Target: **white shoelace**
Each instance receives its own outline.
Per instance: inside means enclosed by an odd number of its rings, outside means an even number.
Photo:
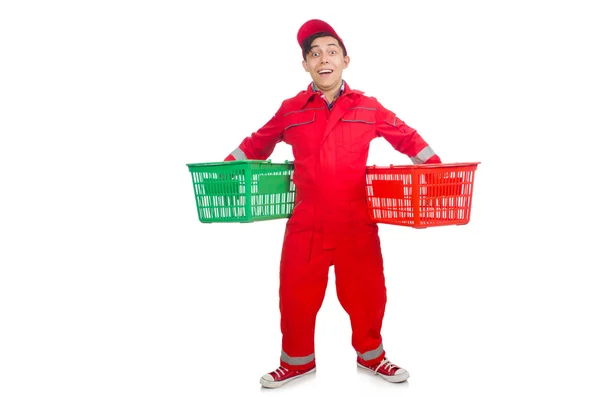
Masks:
[[[385,359],[381,361],[379,365],[375,368],[374,373],[376,375],[378,374],[378,370],[384,365],[386,370],[389,370],[395,367],[395,365],[391,363],[388,359]]]
[[[275,373],[281,377],[287,372],[289,371],[289,370],[281,366],[279,368],[275,370]],[[281,373],[278,372],[281,371]]]

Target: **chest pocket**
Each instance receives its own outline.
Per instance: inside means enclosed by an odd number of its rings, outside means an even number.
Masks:
[[[350,108],[341,118],[342,130],[341,144],[347,150],[353,152],[360,152],[368,149],[370,142],[375,136],[375,108],[363,107]]]
[[[316,113],[315,109],[305,109],[305,110],[289,112],[284,117],[284,125],[283,140],[297,149],[300,149],[305,146],[312,146],[312,143],[315,138],[315,130]]]
[[[308,110],[299,111],[295,112],[291,112],[285,115],[285,126],[284,128],[286,132],[289,128],[299,127],[314,122],[316,118],[316,114],[314,110],[306,109]]]

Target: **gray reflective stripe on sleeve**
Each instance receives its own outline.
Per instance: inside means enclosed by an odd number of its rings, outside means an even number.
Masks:
[[[313,361],[315,357],[314,353],[310,355],[303,357],[291,357],[288,355],[282,350],[281,353],[281,360],[291,365],[302,365],[307,364]]]
[[[421,164],[425,163],[428,159],[435,155],[435,152],[429,147],[431,146],[427,146],[421,150],[415,157],[411,157],[410,159],[412,160],[413,164]]]
[[[243,152],[239,147],[235,149],[231,154],[236,160],[246,160],[248,159],[244,152]]]
[[[383,346],[381,343],[380,346],[374,350],[368,351],[364,353],[357,352],[358,356],[362,359],[366,361],[375,359],[380,356],[384,351]]]
[[[388,122],[390,121],[385,120],[386,123],[393,126],[396,126],[396,123],[397,117],[394,117],[393,123]]]

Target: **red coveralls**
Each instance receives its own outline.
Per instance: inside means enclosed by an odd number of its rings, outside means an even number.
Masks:
[[[418,133],[385,108],[374,98],[353,90],[345,83],[345,89],[330,111],[322,93],[313,91],[312,85],[294,97],[284,101],[272,119],[242,142],[225,160],[268,159],[276,144],[282,141],[291,145],[294,157],[293,181],[296,186],[296,206],[286,225],[280,264],[280,307],[282,340],[281,365],[289,369],[306,369],[315,365],[314,336],[316,317],[325,295],[330,265],[334,265],[337,296],[345,311],[349,314],[352,330],[352,346],[360,357],[369,365],[381,361],[385,355],[380,333],[386,302],[386,291],[378,228],[368,217],[365,195],[366,171],[369,146],[372,139],[383,136],[398,151],[410,157],[413,163],[441,163],[440,159]]]

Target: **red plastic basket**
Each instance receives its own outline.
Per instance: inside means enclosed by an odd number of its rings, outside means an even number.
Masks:
[[[420,228],[448,225],[463,225],[468,223],[470,219],[475,169],[480,162],[464,163],[430,164],[380,167],[376,166],[368,166],[366,191],[370,217],[374,222]]]

